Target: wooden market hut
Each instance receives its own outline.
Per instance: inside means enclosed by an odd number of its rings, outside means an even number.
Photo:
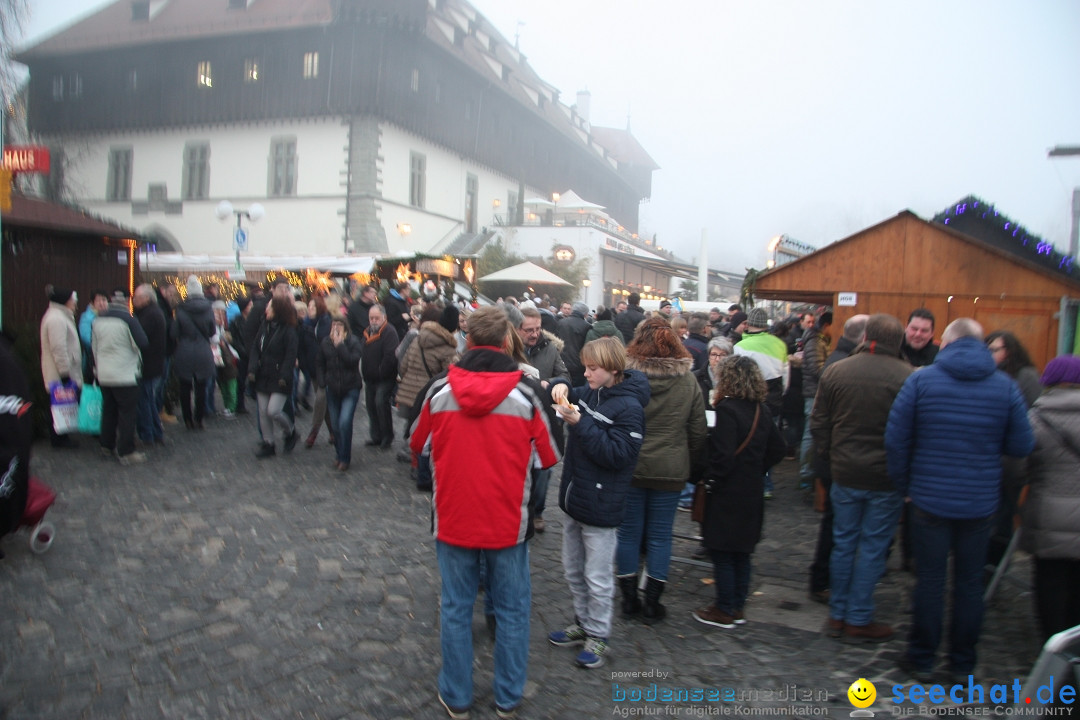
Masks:
[[[1044,242],[1036,252],[1036,238],[1012,237],[1006,222],[990,207],[990,222],[981,208],[958,223],[954,210],[927,222],[908,210],[797,260],[757,276],[754,298],[831,305],[834,310],[834,338],[845,321],[856,313],[890,313],[905,322],[911,310],[924,306],[936,315],[935,342],[950,321],[960,317],[974,317],[988,332],[1000,329],[1012,331],[1026,347],[1040,370],[1056,355],[1069,352],[1075,340],[1076,313],[1080,300],[1080,270],[1074,270],[1069,259],[1044,251]]]
[[[136,232],[68,206],[41,199],[15,194],[12,198],[12,209],[2,214],[2,247],[0,287],[3,325],[7,330],[18,333],[24,328],[36,329],[48,304],[45,292],[46,284],[74,289],[78,293],[81,310],[89,300],[89,293],[96,288],[108,290],[119,287],[132,289],[138,262],[137,244],[139,237]]]

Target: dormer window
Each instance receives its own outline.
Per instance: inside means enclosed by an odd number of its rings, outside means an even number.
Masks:
[[[247,5],[247,0],[228,0],[228,9],[246,9]]]
[[[208,61],[202,61],[198,63],[197,70],[197,86],[201,88],[212,88],[213,84],[211,63]]]
[[[149,21],[150,17],[150,4],[149,0],[134,0],[131,5],[132,17],[132,21]]]

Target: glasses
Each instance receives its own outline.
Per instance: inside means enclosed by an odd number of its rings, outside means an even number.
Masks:
[[[718,358],[722,359],[727,357],[727,353],[716,351],[718,352],[710,352],[709,355],[710,358]]]

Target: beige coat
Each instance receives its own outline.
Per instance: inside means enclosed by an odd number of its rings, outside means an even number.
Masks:
[[[66,305],[51,302],[42,319],[40,329],[41,361],[42,374],[46,390],[51,383],[60,381],[61,376],[67,375],[81,387],[83,383],[81,364],[81,348],[73,312]]]
[[[399,407],[411,408],[419,392],[431,378],[445,372],[458,357],[455,338],[437,322],[429,321],[422,324],[418,335],[408,348],[399,365],[400,380],[397,395],[397,400]]]

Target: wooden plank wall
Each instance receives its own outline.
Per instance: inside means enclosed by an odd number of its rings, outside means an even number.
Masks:
[[[1062,296],[1080,297],[1080,287],[1032,269],[998,253],[962,239],[906,212],[895,218],[835,244],[759,281],[758,288],[766,298],[770,289],[781,291],[801,290],[831,292],[834,298],[834,338],[841,336],[843,323],[855,313],[890,313],[905,323],[912,310],[923,306],[935,314],[935,342],[949,323],[960,317],[973,317],[989,332],[1002,328],[1014,332],[1028,350],[1040,371],[1056,354],[1060,300]],[[837,307],[836,293],[857,292],[856,307]]]

